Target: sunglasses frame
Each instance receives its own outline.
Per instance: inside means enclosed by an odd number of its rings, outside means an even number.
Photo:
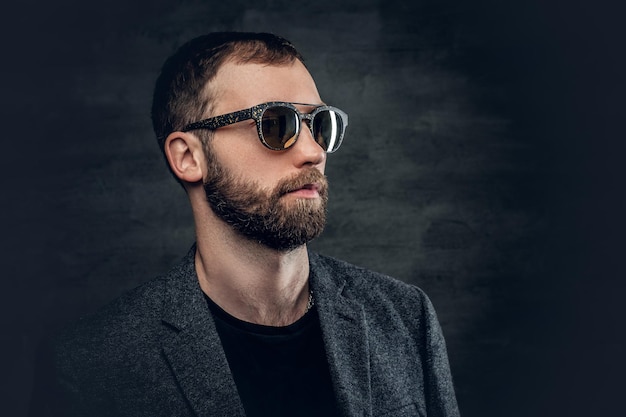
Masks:
[[[329,153],[335,152],[340,146],[343,140],[345,130],[348,125],[348,115],[340,109],[332,106],[301,103],[280,102],[276,101],[259,104],[250,108],[212,117],[186,125],[181,131],[186,132],[193,130],[202,129],[214,130],[243,121],[253,119],[256,123],[258,136],[262,144],[269,149],[277,151],[287,150],[296,143],[301,131],[301,125],[303,120],[307,120],[309,129],[313,136],[313,121],[316,115],[322,111],[332,111],[339,115],[342,120],[343,128],[336,142],[338,143],[331,152],[325,151]],[[273,147],[267,143],[263,135],[262,128],[262,119],[263,115],[266,110],[275,107],[283,107],[291,109],[297,116],[299,121],[295,135],[295,139],[292,144],[285,148],[277,148]],[[314,107],[313,111],[309,113],[301,113],[294,105],[309,106]]]

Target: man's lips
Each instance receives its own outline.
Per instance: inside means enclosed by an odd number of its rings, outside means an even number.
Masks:
[[[299,187],[291,190],[286,193],[288,194],[301,197],[315,197],[319,196],[320,184],[316,183],[309,183]]]

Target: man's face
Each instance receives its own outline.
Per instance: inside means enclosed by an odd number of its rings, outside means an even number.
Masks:
[[[274,249],[283,251],[293,249],[306,243],[320,234],[324,227],[327,198],[327,182],[324,173],[326,154],[313,139],[307,127],[303,125],[297,143],[285,151],[268,150],[259,141],[254,121],[249,120],[217,130],[208,147],[207,164],[207,174],[204,183],[207,199],[214,213],[243,236]],[[321,104],[321,100],[311,77],[300,61],[288,66],[266,66],[255,64],[238,65],[227,62],[209,85],[217,103],[212,112],[212,116],[246,108],[269,101],[281,101],[314,104]],[[307,112],[313,109],[302,106],[301,111]]]
[[[319,171],[313,168],[305,170],[296,175],[282,179],[274,189],[269,190],[262,187],[258,182],[239,179],[229,172],[217,161],[212,161],[211,173],[205,181],[204,186],[207,199],[214,213],[243,236],[276,250],[285,251],[293,249],[310,241],[321,233],[325,224],[327,196],[327,182],[325,176]],[[294,190],[308,189],[304,187],[315,187],[319,197],[295,198],[290,201],[287,195]]]

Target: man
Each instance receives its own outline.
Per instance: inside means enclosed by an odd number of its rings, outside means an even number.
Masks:
[[[86,416],[458,416],[443,337],[430,301],[420,290],[391,278],[309,252],[306,243],[320,234],[324,226],[327,197],[326,157],[340,147],[349,118],[341,110],[324,104],[301,56],[287,40],[270,34],[216,33],[191,40],[166,62],[156,84],[152,114],[155,131],[169,167],[190,198],[197,242],[182,262],[163,277],[139,287],[88,319],[84,319],[57,339],[51,353],[56,388],[43,391],[40,413]]]

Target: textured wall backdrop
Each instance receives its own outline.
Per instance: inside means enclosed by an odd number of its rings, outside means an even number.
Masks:
[[[624,197],[620,156],[624,150],[624,134],[614,135],[614,121],[624,117],[620,81],[623,58],[611,49],[617,42],[616,15],[597,5],[592,9],[579,2],[368,0],[298,2],[288,1],[110,1],[99,4],[75,0],[53,2],[26,1],[5,16],[2,65],[3,188],[2,219],[2,384],[4,415],[23,415],[26,406],[36,345],[44,335],[82,314],[87,314],[127,290],[167,270],[193,243],[192,219],[184,193],[169,176],[152,135],[149,117],[152,87],[163,60],[189,38],[214,30],[272,31],[288,38],[303,52],[324,100],[350,113],[350,127],[342,150],[329,157],[328,174],[332,186],[328,228],[312,246],[317,250],[421,286],[433,299],[446,335],[461,409],[464,416],[610,415],[624,362],[615,358],[624,345],[617,294],[624,290],[621,261]]]

